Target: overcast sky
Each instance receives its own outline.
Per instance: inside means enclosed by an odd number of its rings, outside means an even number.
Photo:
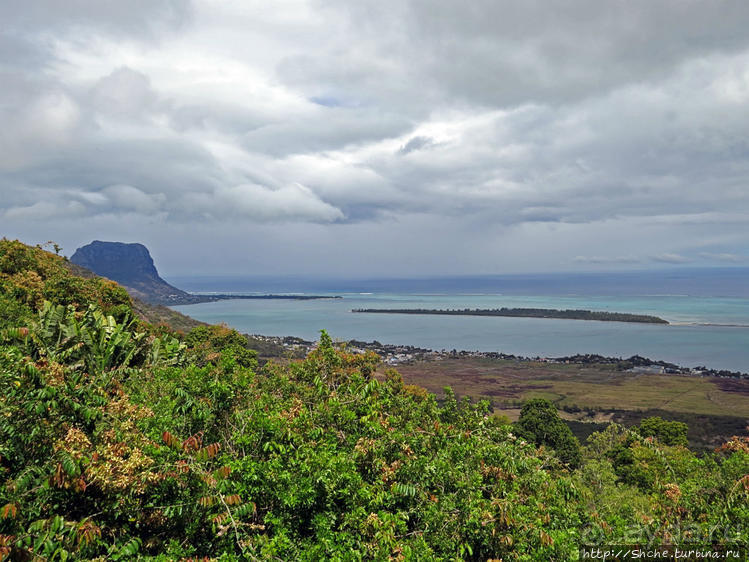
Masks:
[[[0,13],[0,235],[34,243],[57,240],[66,255],[94,239],[145,243],[164,274],[327,274],[354,277],[554,271],[749,264],[749,2],[721,0],[330,0],[253,1],[197,0],[3,0]]]

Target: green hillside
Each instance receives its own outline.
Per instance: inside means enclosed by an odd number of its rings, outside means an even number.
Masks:
[[[749,439],[740,436],[702,457],[686,449],[686,426],[650,417],[632,431],[613,424],[580,446],[550,403],[540,399],[527,402],[516,425],[491,413],[488,402],[456,401],[448,390],[440,403],[422,387],[407,385],[393,369],[376,378],[377,355],[347,353],[323,333],[316,349],[303,360],[259,365],[244,336],[223,327],[201,325],[185,333],[139,319],[125,290],[108,280],[75,276],[63,257],[2,239],[0,253],[0,560],[195,560],[577,560],[581,545],[649,544],[745,544],[749,538]]]

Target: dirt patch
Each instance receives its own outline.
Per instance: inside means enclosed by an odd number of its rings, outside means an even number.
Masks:
[[[519,417],[520,417],[521,409],[517,408],[508,408],[504,409],[495,409],[493,414],[504,416],[508,418],[510,422],[514,422],[518,421]]]
[[[483,386],[482,392],[484,395],[509,398],[520,398],[524,392],[535,390],[542,390],[553,389],[552,385],[497,385],[488,388]]]
[[[718,387],[721,391],[726,392],[749,396],[749,380],[739,379],[717,378],[711,380],[711,382]]]

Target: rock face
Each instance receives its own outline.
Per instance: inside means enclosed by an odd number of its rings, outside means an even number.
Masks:
[[[94,241],[76,250],[70,260],[74,264],[101,276],[117,282],[125,288],[131,296],[150,304],[163,305],[173,305],[192,304],[231,299],[269,299],[300,300],[342,298],[337,296],[254,294],[249,295],[229,294],[194,295],[181,290],[169,284],[160,277],[148,250],[143,244]]]
[[[154,304],[188,304],[201,301],[200,297],[185,292],[170,285],[160,277],[148,250],[144,245],[136,243],[94,241],[76,250],[70,260],[75,264],[90,270],[96,274],[110,279],[124,286],[130,294],[146,302]]]

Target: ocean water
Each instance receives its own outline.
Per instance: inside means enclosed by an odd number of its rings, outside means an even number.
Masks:
[[[378,340],[383,343],[405,344],[434,349],[495,351],[533,357],[554,357],[586,352],[625,358],[636,354],[689,367],[701,366],[749,372],[749,270],[738,268],[727,270],[629,273],[616,275],[590,274],[423,279],[354,281],[278,278],[182,278],[169,280],[190,292],[293,293],[343,296],[339,299],[299,301],[269,300],[234,300],[173,307],[179,311],[209,323],[223,322],[245,333],[281,336],[292,335],[314,341],[322,328],[338,339]],[[355,308],[494,308],[523,307],[609,311],[655,315],[670,321],[671,325],[657,325],[554,319],[455,316],[432,316],[351,313]]]

